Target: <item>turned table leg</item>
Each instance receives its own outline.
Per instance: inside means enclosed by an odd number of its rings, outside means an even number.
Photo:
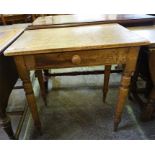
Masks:
[[[107,101],[106,100],[106,97],[108,92],[109,84],[110,75],[111,71],[111,65],[105,65],[104,79],[103,88],[103,102]]]
[[[34,73],[36,73],[36,75],[38,78],[39,83],[41,92],[45,105],[47,106],[46,97],[46,89],[44,84],[44,80],[42,70],[38,70]]]
[[[121,120],[121,118],[123,110],[125,104],[126,98],[128,94],[129,87],[131,79],[131,76],[135,69],[136,64],[138,55],[139,48],[135,47],[131,47],[129,51],[128,52],[126,63],[122,77],[121,82],[118,98],[118,100],[116,106],[114,120],[114,131],[117,131],[118,126]]]
[[[131,78],[131,75],[129,74],[125,71],[123,75],[121,80],[121,84],[118,97],[118,101],[116,107],[114,122],[114,131],[117,131],[118,126],[121,120],[121,117],[125,103],[126,98],[128,94],[128,91]]]
[[[21,56],[17,56],[13,58],[15,59],[15,61],[19,76],[23,82],[23,84],[27,100],[29,106],[34,122],[35,127],[40,131],[41,131],[41,125],[39,116],[37,107],[35,98],[33,89],[32,84],[30,79],[30,75],[28,70],[27,70],[24,60],[25,59]]]

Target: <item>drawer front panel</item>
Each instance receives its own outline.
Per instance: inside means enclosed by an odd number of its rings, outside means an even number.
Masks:
[[[47,68],[62,68],[71,67],[90,66],[100,65],[117,64],[124,64],[126,60],[126,57],[128,52],[128,48],[121,48],[119,49],[111,49],[99,50],[83,51],[67,52],[47,54],[35,55],[35,67],[38,68],[46,67]]]

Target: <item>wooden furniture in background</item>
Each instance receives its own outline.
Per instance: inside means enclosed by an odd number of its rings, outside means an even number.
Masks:
[[[7,25],[21,23],[25,23],[32,22],[32,15],[30,14],[1,14],[0,23],[2,25]]]
[[[36,128],[40,130],[41,128],[41,124],[33,91],[32,86],[29,75],[29,70],[37,70],[41,72],[43,69],[56,68],[78,67],[87,66],[105,65],[120,64],[126,64],[123,75],[122,74],[121,84],[115,111],[114,124],[114,130],[116,131],[121,120],[121,117],[130,82],[131,76],[135,69],[137,59],[140,46],[148,44],[148,41],[132,33],[125,28],[117,24],[102,24],[104,25],[90,26],[72,27],[52,29],[41,29],[37,30],[25,31],[22,36],[5,51],[5,56],[13,56],[18,70],[19,75],[22,80],[27,99],[34,121]],[[42,82],[42,78],[40,75],[41,80]]]
[[[86,25],[92,25],[110,23],[119,23],[120,25],[127,26],[149,25],[153,25],[155,21],[155,17],[150,15],[140,14],[105,14],[103,15],[60,15],[50,16],[38,17],[29,28],[30,29],[42,28],[61,27],[66,27]]]
[[[35,21],[37,25],[37,21],[39,18],[39,23],[41,19],[42,22],[42,18],[43,18],[45,18],[43,17],[48,18],[48,16],[53,16],[51,17],[57,16],[68,15],[72,15],[70,14],[32,14],[32,20],[34,23]],[[41,17],[41,18],[40,18],[40,17]]]
[[[0,125],[5,131],[10,138],[11,139],[15,139],[15,136],[13,132],[10,119],[7,114],[6,111],[7,106],[8,102],[8,99],[13,88],[18,78],[18,75],[15,64],[12,57],[5,57],[3,54],[4,50],[21,35],[27,26],[27,24],[25,25],[21,24],[23,25],[2,26],[0,26]]]
[[[4,17],[1,13],[1,20],[3,25],[6,25],[6,22]]]
[[[135,33],[144,38],[145,38],[150,41],[150,44],[146,47],[145,48],[146,51],[148,56],[148,64],[150,75],[151,81],[152,79],[153,88],[152,88],[150,93],[149,94],[147,103],[143,106],[145,106],[142,115],[142,119],[145,120],[150,120],[153,115],[153,113],[155,109],[155,27],[154,25],[152,26],[141,26],[129,28],[129,30],[130,30]],[[137,79],[138,75],[140,66],[137,66],[138,69],[136,77]],[[137,81],[134,81],[133,85],[135,85],[135,82]],[[145,56],[145,59],[147,59],[147,56]],[[140,103],[141,105],[141,100]]]

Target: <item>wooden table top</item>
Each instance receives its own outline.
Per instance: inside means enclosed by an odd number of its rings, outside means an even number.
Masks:
[[[6,56],[21,55],[37,54],[42,53],[61,52],[66,51],[87,50],[96,49],[113,48],[122,47],[135,46],[146,45],[150,43],[145,39],[133,33],[119,24],[103,24],[101,25],[85,26],[75,27],[59,28],[45,29],[41,29],[25,31],[4,53]]]
[[[133,27],[129,27],[128,29],[137,34],[140,36],[141,36],[147,39],[147,41],[148,39],[151,45],[155,45],[155,25],[152,26],[143,26]]]
[[[41,25],[60,24],[58,25],[67,24],[72,24],[79,23],[77,24],[84,23],[98,22],[107,23],[119,23],[119,24],[135,22],[142,21],[144,22],[149,21],[155,21],[155,17],[153,16],[142,14],[106,14],[102,15],[68,15],[50,16],[38,17],[33,23],[32,25]]]
[[[40,25],[53,24],[53,16],[45,16],[43,17],[39,17],[33,21],[32,25]]]
[[[14,24],[16,25],[4,26],[0,26],[0,53],[2,53],[4,49],[10,45],[25,29],[28,25],[26,24],[18,24],[20,25]]]

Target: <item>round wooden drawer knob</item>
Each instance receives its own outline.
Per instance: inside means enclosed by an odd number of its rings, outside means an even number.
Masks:
[[[81,59],[79,55],[74,55],[72,58],[72,63],[77,65],[81,63]]]

